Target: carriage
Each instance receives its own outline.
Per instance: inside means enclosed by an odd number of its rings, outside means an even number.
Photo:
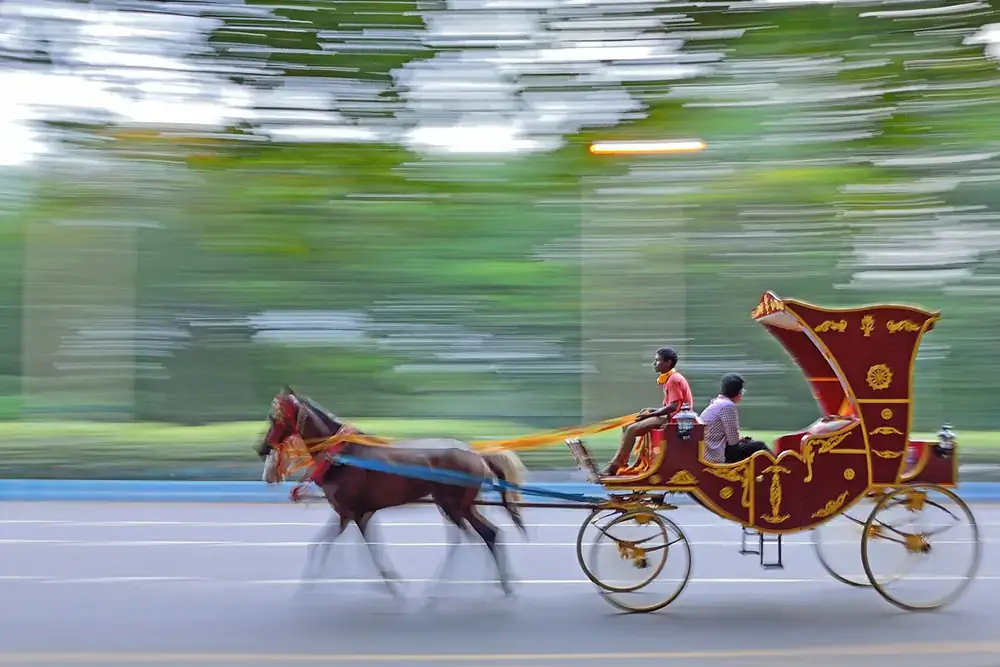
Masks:
[[[806,376],[822,416],[804,429],[785,434],[772,443],[774,452],[762,451],[736,464],[711,463],[704,458],[704,424],[689,409],[643,439],[640,464],[615,477],[599,477],[590,453],[577,436],[564,440],[577,463],[606,493],[576,494],[528,486],[499,478],[419,466],[386,457],[349,456],[330,449],[325,462],[451,485],[545,497],[553,503],[519,502],[520,506],[589,508],[577,539],[577,558],[584,573],[609,603],[628,612],[651,612],[667,606],[682,593],[691,576],[691,545],[683,530],[668,516],[674,496],[687,496],[709,511],[741,527],[740,553],[756,555],[765,569],[783,569],[783,537],[812,530],[812,544],[824,569],[835,579],[853,586],[873,588],[890,603],[911,611],[937,609],[956,600],[975,578],[981,555],[979,531],[969,506],[956,494],[958,463],[955,435],[946,424],[933,442],[911,441],[913,367],[921,339],[941,314],[903,305],[875,305],[844,309],[824,308],[766,292],[751,314],[788,352]],[[913,574],[943,548],[952,550],[942,562],[957,568],[956,574]],[[943,584],[944,591],[929,598],[900,590],[900,583]],[[637,582],[608,574],[609,564],[639,575]],[[359,438],[344,430],[318,447]],[[940,539],[944,530],[966,530],[965,539]],[[839,561],[835,548],[847,544],[850,562]],[[682,563],[676,576],[663,576],[667,563]],[[392,444],[369,436],[360,436],[364,446]],[[941,527],[928,527],[928,517],[940,512]],[[882,569],[881,556],[890,553],[888,573]],[[532,439],[535,444],[566,435]],[[647,593],[665,583],[665,592]],[[477,498],[476,504],[496,504]],[[509,496],[501,503],[510,510]]]
[[[773,444],[774,453],[759,452],[739,463],[719,464],[706,461],[703,455],[704,426],[693,414],[647,436],[645,465],[625,476],[598,478],[590,455],[578,440],[567,441],[576,462],[609,492],[608,506],[594,508],[579,536],[578,557],[582,568],[612,604],[633,611],[652,611],[666,606],[681,593],[690,575],[689,565],[668,592],[647,603],[631,604],[620,594],[635,593],[653,582],[671,554],[681,550],[690,560],[690,547],[682,529],[663,514],[670,494],[686,494],[709,511],[742,526],[740,553],[758,555],[762,568],[783,568],[783,536],[811,529],[819,562],[835,579],[853,586],[871,586],[890,603],[907,610],[937,609],[957,599],[971,583],[978,568],[981,548],[978,528],[969,506],[956,494],[958,462],[954,432],[945,424],[935,442],[911,441],[913,366],[922,336],[932,329],[940,314],[902,305],[875,305],[845,309],[824,308],[766,292],[751,314],[788,352],[805,375],[823,415],[806,428],[781,436]],[[959,567],[956,574],[923,576],[925,581],[944,582],[945,591],[931,599],[911,599],[894,585],[931,558],[942,531],[965,528],[965,540],[947,540],[947,547],[960,553],[948,555],[948,563]],[[627,587],[603,581],[583,547],[584,532],[588,525],[598,528],[593,548],[603,542],[649,573]],[[635,522],[655,524],[663,543],[652,549],[638,540],[612,537],[609,528]],[[833,552],[833,526],[837,523],[859,558],[839,564]],[[898,551],[891,572],[878,572],[878,558],[886,549]],[[927,516],[940,511],[943,525],[939,529],[927,528]]]

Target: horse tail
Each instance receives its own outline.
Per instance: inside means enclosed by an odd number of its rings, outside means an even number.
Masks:
[[[500,480],[515,485],[522,485],[525,481],[527,470],[520,458],[514,452],[505,450],[482,455],[491,472]],[[504,507],[510,515],[513,522],[527,538],[527,531],[518,504],[522,498],[520,491],[503,489],[501,493],[501,499]]]

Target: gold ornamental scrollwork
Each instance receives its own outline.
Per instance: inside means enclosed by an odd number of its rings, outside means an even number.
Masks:
[[[903,452],[899,451],[885,450],[873,450],[873,453],[879,457],[885,459],[893,459],[898,458],[902,456]]]
[[[850,435],[851,431],[840,433],[824,437],[807,438],[805,442],[802,446],[802,456],[807,470],[806,475],[803,481],[809,484],[813,479],[813,465],[817,454],[824,454],[829,452],[839,445]]]
[[[890,426],[880,426],[868,432],[869,435],[904,435],[902,432],[895,428]]]
[[[864,337],[870,337],[874,329],[875,325],[874,317],[870,314],[866,314],[861,320],[860,326],[863,333]]]
[[[750,507],[750,459],[748,459],[737,465],[731,467],[727,466],[717,466],[707,467],[702,470],[725,481],[740,484],[742,492],[741,497],[741,503],[742,507]]]
[[[783,495],[780,475],[790,473],[790,470],[782,466],[776,464],[768,467],[763,470],[763,474],[771,474],[771,480],[769,496],[771,510],[771,514],[761,515],[761,519],[771,524],[780,524],[791,517],[787,514],[780,514]]]
[[[847,328],[847,321],[842,319],[838,321],[830,320],[825,320],[813,330],[818,333],[833,332],[845,332]]]
[[[733,488],[726,486],[728,487],[723,487],[720,491],[720,497],[725,500],[731,498],[733,494]]]
[[[894,334],[902,332],[918,332],[922,329],[919,325],[907,319],[899,321],[889,320],[886,323],[886,328],[890,334]]]
[[[753,319],[757,319],[770,314],[784,311],[784,303],[769,294],[765,294],[761,302],[754,309],[751,314]]]
[[[834,514],[843,506],[850,492],[845,491],[836,498],[829,501],[823,507],[812,514],[810,518],[825,518]]]
[[[685,470],[681,470],[677,472],[667,481],[667,485],[686,486],[692,486],[697,485],[698,482],[696,477],[691,473]]]
[[[884,364],[875,364],[870,367],[866,375],[866,383],[874,390],[879,391],[887,389],[891,384],[893,378],[893,374],[890,368]]]

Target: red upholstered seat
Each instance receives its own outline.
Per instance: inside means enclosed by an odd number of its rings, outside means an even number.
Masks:
[[[788,450],[801,451],[801,445],[808,436],[819,436],[838,431],[857,421],[857,417],[850,415],[834,415],[819,419],[803,431],[796,432],[780,436],[774,443],[774,450],[776,454]]]
[[[807,431],[801,431],[782,435],[773,442],[775,454],[779,454],[784,451],[790,450],[799,451],[801,446],[802,438],[806,435]]]

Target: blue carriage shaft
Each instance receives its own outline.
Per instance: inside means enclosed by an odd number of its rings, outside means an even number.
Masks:
[[[505,491],[516,492],[526,495],[556,499],[588,505],[592,505],[607,502],[608,497],[583,494],[565,493],[539,487],[519,485],[492,478],[478,476],[451,470],[439,469],[413,465],[392,463],[346,455],[337,455],[333,458],[336,463],[406,477],[420,479],[431,482],[476,488],[486,487],[501,492]]]

